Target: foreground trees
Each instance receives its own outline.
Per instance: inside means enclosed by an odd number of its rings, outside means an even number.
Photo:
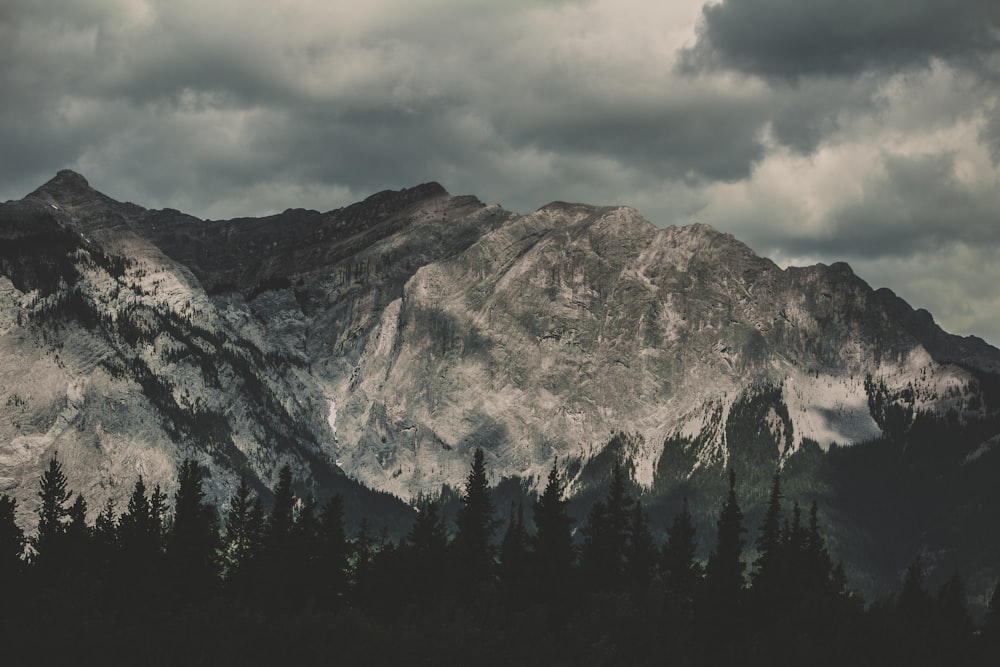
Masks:
[[[778,473],[750,554],[735,474],[729,473],[727,493],[719,509],[714,546],[706,565],[698,561],[697,534],[686,502],[666,530],[667,541],[659,548],[642,504],[630,497],[620,465],[613,468],[607,494],[595,503],[583,528],[579,555],[562,475],[555,464],[538,499],[528,506],[514,504],[501,540],[482,450],[475,451],[452,534],[437,501],[424,501],[408,534],[396,544],[364,520],[351,537],[339,496],[321,503],[297,496],[291,468],[279,470],[269,509],[245,479],[234,490],[221,523],[204,490],[204,470],[194,461],[183,461],[172,499],[138,479],[120,517],[111,502],[88,525],[85,499],[70,492],[58,461],[54,458],[40,481],[39,535],[30,540],[31,558],[22,558],[27,542],[16,522],[16,502],[0,495],[0,579],[6,599],[0,641],[17,664],[17,647],[36,647],[24,661],[33,664],[100,659],[107,664],[135,664],[137,655],[157,654],[154,664],[254,664],[335,658],[347,664],[425,661],[443,664],[711,664],[989,664],[1000,656],[1000,592],[994,592],[989,614],[979,632],[967,609],[965,583],[957,574],[935,591],[927,590],[922,561],[909,566],[899,594],[865,609],[860,599],[847,591],[842,567],[833,567],[814,502],[805,520],[797,504],[786,512]],[[52,636],[66,638],[58,643],[41,641]]]

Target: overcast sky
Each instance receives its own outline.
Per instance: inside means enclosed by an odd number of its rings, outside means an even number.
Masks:
[[[782,265],[845,260],[874,287],[888,286],[916,307],[926,307],[947,330],[1000,344],[1000,2],[993,0],[729,0],[705,6],[700,0],[515,1],[285,0],[1,0],[0,10],[0,200],[21,198],[63,168],[73,168],[108,195],[152,208],[171,207],[205,218],[263,215],[291,207],[334,209],[381,190],[437,180],[454,194],[471,194],[524,214],[553,200],[632,205],[658,226],[704,222],[731,233]]]

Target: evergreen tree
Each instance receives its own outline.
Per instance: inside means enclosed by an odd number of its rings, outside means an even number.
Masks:
[[[124,558],[134,564],[142,563],[143,567],[153,561],[159,553],[161,546],[161,527],[153,516],[151,504],[143,478],[140,476],[135,484],[126,509],[118,520],[118,534]]]
[[[648,585],[652,580],[655,574],[657,555],[657,550],[649,526],[648,518],[643,509],[641,502],[636,502],[632,508],[629,532],[630,538],[626,555],[627,574],[630,581],[634,584],[640,586]]]
[[[569,500],[565,498],[565,486],[559,474],[557,464],[555,462],[549,473],[546,486],[542,493],[533,505],[533,515],[536,531],[534,542],[535,570],[542,592],[548,596],[563,591],[567,583],[572,565],[575,559],[575,550],[572,534],[573,519],[568,515],[567,508]]]
[[[695,529],[686,498],[685,497],[682,511],[676,516],[667,532],[668,536],[662,552],[661,568],[666,592],[680,603],[683,608],[688,608],[694,601],[702,575],[701,566],[695,559],[697,545],[695,539]]]
[[[834,572],[832,562],[823,536],[819,528],[818,511],[818,503],[814,500],[810,508],[809,522],[805,536],[804,552],[805,560],[805,584],[807,590],[818,591],[828,591],[838,595],[844,592],[846,586],[834,581]]]
[[[102,510],[96,518],[93,531],[94,539],[95,560],[98,564],[102,575],[105,579],[110,575],[111,569],[116,563],[119,544],[118,527],[115,512],[115,503],[113,498],[108,498]]]
[[[190,459],[185,459],[178,470],[178,488],[174,497],[174,517],[167,541],[167,553],[171,583],[177,599],[183,603],[200,601],[211,595],[217,583],[219,537],[214,506],[204,503],[203,472],[199,464]]]
[[[743,514],[737,501],[735,487],[736,482],[735,471],[729,470],[729,490],[727,498],[723,505],[717,525],[717,544],[709,558],[706,569],[706,585],[715,605],[735,607],[740,601],[745,584],[744,579],[745,564],[742,558],[742,552],[745,545],[743,519]]]
[[[511,506],[509,522],[501,543],[500,552],[500,576],[506,588],[515,594],[520,593],[527,579],[528,571],[530,537],[524,524],[523,507],[519,502]]]
[[[226,578],[231,588],[243,590],[249,582],[255,560],[259,557],[262,548],[264,525],[262,508],[259,500],[252,491],[246,477],[241,477],[240,483],[230,501],[230,507],[227,517],[223,542],[223,565]]]
[[[279,471],[278,481],[273,490],[274,496],[274,502],[268,524],[269,541],[272,549],[280,549],[287,539],[291,531],[294,521],[295,497],[292,488],[292,474],[290,464],[285,464]]]
[[[319,596],[314,589],[314,582],[320,578],[318,555],[321,540],[319,518],[317,514],[317,503],[314,497],[308,496],[302,504],[297,514],[290,534],[289,591],[292,604],[297,607],[307,602],[311,605],[318,601]]]
[[[322,573],[318,585],[320,589],[321,603],[329,608],[338,605],[347,591],[347,571],[349,550],[344,525],[342,496],[336,495],[328,501],[321,514],[319,528],[318,569]]]
[[[625,578],[626,555],[630,538],[632,500],[626,492],[623,472],[619,462],[613,466],[611,482],[608,494],[604,501],[595,503],[588,516],[588,521],[583,530],[584,540],[581,556],[581,566],[590,584],[599,589],[608,589],[620,586]]]
[[[362,604],[370,603],[373,585],[371,580],[376,549],[375,541],[367,519],[363,518],[352,546],[352,569],[355,600]]]
[[[22,558],[26,541],[23,531],[16,521],[16,513],[17,501],[4,493],[0,498],[0,590],[9,590],[9,588],[22,572],[23,563]]]
[[[93,558],[92,529],[87,523],[86,517],[88,509],[87,503],[82,495],[77,494],[76,499],[68,512],[68,522],[66,526],[65,543],[68,556],[68,569],[78,574],[92,571],[94,565]]]
[[[69,513],[68,503],[72,494],[67,488],[67,479],[57,458],[57,454],[54,454],[40,480],[39,496],[41,501],[38,511],[39,519],[37,534],[32,543],[35,553],[35,562],[43,571],[57,569],[64,564],[63,559],[69,555],[65,553],[65,543],[66,523]]]
[[[483,449],[477,448],[474,454],[472,466],[467,478],[461,505],[456,518],[456,533],[454,545],[461,582],[467,592],[473,592],[493,579],[493,563],[495,552],[493,537],[497,527],[493,503],[487,480]]]
[[[782,534],[781,500],[783,496],[781,492],[781,481],[780,472],[775,472],[773,479],[767,508],[756,541],[758,556],[754,564],[752,579],[754,593],[762,599],[766,605],[774,605],[784,572],[786,551]]]

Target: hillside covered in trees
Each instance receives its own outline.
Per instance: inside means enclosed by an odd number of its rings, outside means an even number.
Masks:
[[[777,472],[759,525],[747,525],[740,503],[739,478],[730,470],[725,495],[712,510],[717,516],[714,534],[698,534],[687,502],[666,527],[652,526],[643,505],[631,497],[622,467],[615,463],[607,493],[593,503],[582,526],[568,513],[564,474],[554,463],[542,492],[530,502],[498,507],[481,451],[476,449],[454,521],[446,521],[438,502],[424,502],[404,538],[396,540],[362,516],[354,532],[337,495],[321,507],[312,498],[295,498],[291,468],[283,468],[267,508],[248,483],[241,484],[221,514],[205,500],[202,466],[189,459],[181,464],[173,498],[137,479],[126,508],[105,505],[93,523],[87,522],[87,499],[70,491],[59,460],[53,457],[39,482],[38,530],[27,537],[16,521],[16,500],[0,495],[0,639],[7,664],[239,665],[262,664],[520,664],[575,665],[644,664],[980,665],[1000,662],[1000,586],[994,589],[985,618],[972,618],[961,572],[937,586],[927,585],[920,557],[912,561],[894,596],[868,601],[852,591],[843,565],[832,560],[816,505],[787,504]],[[699,545],[711,545],[707,560],[698,559]],[[653,536],[666,532],[662,545]]]

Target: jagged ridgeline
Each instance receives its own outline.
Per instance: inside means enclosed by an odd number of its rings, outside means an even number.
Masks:
[[[573,513],[581,519],[604,492],[614,461],[623,464],[630,492],[663,521],[675,515],[687,496],[699,528],[712,527],[711,509],[726,495],[726,470],[736,470],[748,519],[760,518],[774,469],[784,470],[788,497],[821,501],[833,551],[855,566],[858,585],[891,588],[914,553],[923,553],[933,573],[959,565],[979,591],[998,573],[995,537],[982,535],[996,520],[1000,394],[1000,352],[979,339],[952,336],[887,290],[873,290],[844,264],[782,269],[733,238],[704,225],[658,228],[627,207],[598,207],[556,202],[523,216],[431,184],[380,193],[346,208],[325,212],[292,209],[264,218],[211,221],[116,201],[92,189],[82,176],[65,170],[25,199],[0,205],[0,489],[18,499],[19,519],[30,528],[37,520],[34,481],[57,450],[72,487],[89,498],[93,514],[108,497],[124,503],[137,474],[169,490],[177,486],[177,464],[188,456],[206,467],[206,495],[224,507],[243,476],[266,497],[283,465],[291,466],[297,497],[345,495],[348,512],[378,508],[380,523],[403,530],[419,497],[457,497],[473,449],[483,447],[491,482],[504,502],[536,493],[556,458],[567,471]]]

